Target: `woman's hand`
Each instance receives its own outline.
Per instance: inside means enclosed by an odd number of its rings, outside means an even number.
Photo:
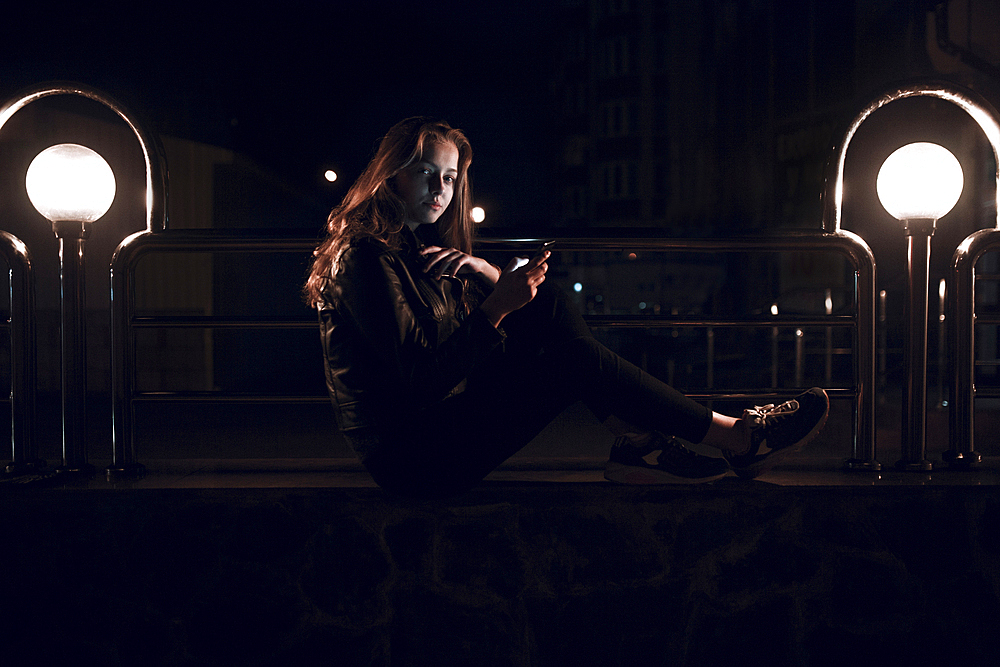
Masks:
[[[514,257],[503,271],[491,294],[483,302],[480,307],[494,326],[498,326],[500,322],[506,315],[519,309],[531,301],[536,295],[538,286],[545,280],[545,274],[548,268],[546,261],[550,254],[547,250],[545,253],[532,259],[525,265],[517,269],[518,259]]]
[[[492,284],[496,283],[500,276],[496,268],[488,262],[480,258],[472,256],[455,249],[435,246],[427,246],[420,251],[421,256],[425,257],[427,261],[424,267],[424,271],[438,279],[447,276],[456,276],[462,274],[476,273],[481,275]]]

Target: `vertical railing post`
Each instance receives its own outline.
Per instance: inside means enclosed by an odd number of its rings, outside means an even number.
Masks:
[[[952,379],[949,416],[950,447],[941,457],[951,467],[959,469],[973,468],[981,462],[981,455],[974,449],[975,393],[975,267],[982,254],[987,251],[1000,249],[1000,229],[983,229],[972,233],[957,247],[952,260],[950,289],[946,290],[950,356],[948,369]]]
[[[131,324],[134,314],[134,273],[138,252],[143,246],[142,241],[152,236],[146,233],[139,233],[126,238],[115,251],[111,264],[111,377],[112,421],[112,462],[107,471],[109,477],[120,476],[133,477],[143,475],[144,467],[137,461],[133,423],[134,417],[131,398],[135,390],[135,343]]]
[[[827,387],[832,383],[833,371],[833,332],[832,327],[827,326],[825,332],[825,362],[824,382]],[[833,314],[833,299],[832,290],[828,288],[825,290],[824,307],[825,314],[829,316]]]
[[[804,330],[798,327],[794,333],[795,337],[794,352],[794,360],[795,366],[794,370],[795,386],[800,387],[804,386],[805,345]]]
[[[938,409],[942,409],[948,405],[946,390],[945,376],[947,365],[947,313],[946,309],[947,299],[947,282],[944,278],[939,281],[938,318],[938,344],[937,367],[937,400],[935,404]]]
[[[10,286],[10,321],[11,383],[10,394],[11,416],[11,460],[4,470],[11,474],[20,474],[44,467],[45,463],[39,457],[35,420],[37,388],[37,346],[35,330],[35,282],[30,252],[19,238],[0,230],[0,251],[9,266]]]

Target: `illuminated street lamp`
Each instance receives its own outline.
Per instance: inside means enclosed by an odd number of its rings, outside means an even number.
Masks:
[[[927,380],[926,375],[929,269],[931,241],[938,220],[949,212],[957,202],[963,189],[963,173],[958,160],[945,148],[933,143],[919,142],[897,149],[883,164],[877,177],[877,191],[881,203],[890,214],[903,222],[907,238],[908,296],[904,346],[906,381],[902,420],[902,457],[896,468],[917,471],[931,470],[933,466],[926,458],[926,402]]]
[[[50,147],[38,154],[29,166],[26,176],[26,190],[33,206],[52,223],[53,232],[59,241],[60,273],[61,376],[62,410],[63,462],[61,470],[69,472],[91,472],[92,468],[87,461],[86,434],[86,367],[84,243],[89,234],[89,225],[105,214],[113,202],[116,188],[114,174],[105,160],[91,149],[75,144],[61,144]]]

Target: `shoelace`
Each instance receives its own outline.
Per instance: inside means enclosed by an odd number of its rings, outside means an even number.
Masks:
[[[799,408],[798,401],[793,399],[776,406],[772,404],[761,406],[757,406],[747,410],[744,419],[748,419],[753,426],[765,426],[776,417],[796,412]]]

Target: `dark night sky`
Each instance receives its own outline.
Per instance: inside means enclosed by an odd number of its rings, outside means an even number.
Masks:
[[[548,102],[549,46],[552,22],[548,4],[521,0],[440,5],[393,2],[274,3],[250,7],[249,3],[156,4],[136,3],[129,8],[93,6],[60,14],[47,5],[20,10],[0,28],[0,93],[6,99],[22,87],[50,80],[73,80],[98,87],[149,118],[157,132],[237,149],[293,182],[335,201],[344,189],[322,188],[317,176],[329,165],[351,179],[370,157],[375,142],[390,125],[408,115],[441,115],[467,131],[476,151],[474,175],[480,200],[501,197],[516,203],[510,213],[538,215],[527,202],[543,202],[541,171]]]

